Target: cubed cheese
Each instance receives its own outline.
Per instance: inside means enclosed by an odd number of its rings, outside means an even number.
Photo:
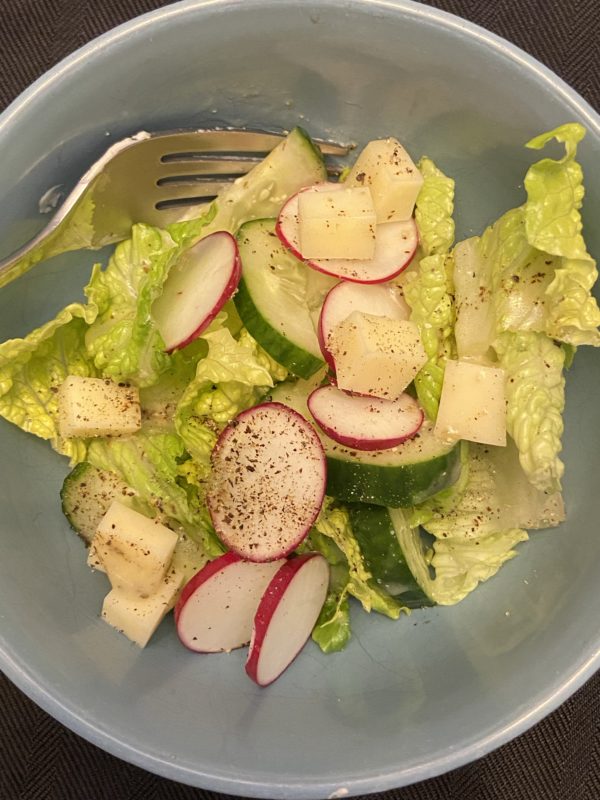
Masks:
[[[423,183],[422,175],[403,146],[394,137],[382,140],[375,140],[368,143],[359,156],[347,177],[344,185],[353,186],[361,185],[370,187],[378,223],[409,219],[412,215],[416,200]]]
[[[175,603],[179,592],[184,582],[184,573],[175,569],[170,569],[156,591],[151,596],[145,597],[137,596],[133,593],[114,588],[104,599],[102,610],[102,618],[108,623],[141,647],[144,648],[162,620]]]
[[[400,396],[427,360],[418,329],[414,322],[370,315],[355,311],[334,328],[330,340],[330,347],[336,366],[336,381],[340,389],[392,400]]]
[[[108,379],[73,376],[68,376],[61,386],[58,397],[59,418],[58,422],[60,435],[65,438],[78,437],[86,438],[102,436],[114,436],[134,433],[141,427],[141,413],[138,390],[134,387],[120,385]]]
[[[464,439],[478,443],[502,446],[506,445],[506,422],[505,375],[502,369],[464,361],[448,361],[445,368],[444,379],[435,429],[435,433],[438,437],[448,440]]]
[[[300,248],[304,258],[325,259],[369,259],[373,257],[375,249],[375,237],[376,215],[369,189],[362,187],[335,189],[330,191],[308,190],[300,193],[298,197],[298,215]]]
[[[115,500],[100,522],[91,546],[87,562],[93,567],[101,567],[107,574],[113,588],[127,590],[146,595],[152,595],[161,583],[171,562],[178,539],[177,534],[159,522],[143,515]]]

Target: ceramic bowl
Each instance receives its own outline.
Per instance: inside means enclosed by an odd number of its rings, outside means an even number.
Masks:
[[[375,792],[430,777],[481,756],[529,727],[568,697],[600,664],[600,539],[598,535],[600,450],[598,446],[600,360],[595,352],[581,350],[569,375],[564,449],[568,522],[553,532],[535,533],[500,574],[456,607],[423,610],[397,622],[352,610],[354,636],[345,653],[324,656],[311,643],[289,670],[268,689],[258,689],[243,674],[243,652],[205,657],[193,655],[178,644],[171,620],[166,620],[148,648],[142,652],[98,619],[106,580],[87,571],[83,546],[61,515],[58,493],[68,466],[47,445],[6,423],[0,424],[0,664],[10,679],[61,722],[117,756],[178,781],[233,794],[275,798],[311,798]],[[574,91],[536,61],[503,40],[452,16],[403,0],[189,0],[141,17],[87,45],[40,79],[0,117],[0,241],[6,253],[43,224],[37,205],[43,191],[57,183],[67,187],[115,140],[137,131],[225,124],[286,129],[300,123],[314,135],[362,142],[376,136],[395,135],[417,156],[426,152],[457,180],[458,237],[472,234],[523,199],[522,176],[534,156],[522,146],[534,135],[566,121],[580,120],[589,131],[580,153],[587,180],[585,215],[590,251],[600,254],[600,204],[600,118]],[[0,291],[0,338],[22,336],[80,294],[94,255],[81,253],[54,259]]]

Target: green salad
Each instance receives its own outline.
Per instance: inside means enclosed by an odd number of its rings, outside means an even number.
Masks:
[[[253,170],[227,187],[200,216],[159,229],[139,222],[106,263],[94,265],[82,302],[73,302],[25,337],[0,344],[0,416],[46,441],[71,464],[60,498],[68,523],[86,540],[89,566],[106,572],[110,587],[101,616],[142,647],[173,607],[179,637],[192,651],[221,652],[251,642],[247,671],[260,685],[272,682],[310,636],[325,653],[342,650],[351,638],[351,597],[364,609],[396,620],[422,606],[457,604],[517,554],[529,531],[558,525],[565,517],[561,491],[565,375],[580,345],[600,346],[600,310],[591,292],[598,272],[582,236],[583,174],[575,157],[585,129],[573,122],[532,139],[526,147],[540,151],[553,139],[565,147],[563,157],[532,162],[524,178],[525,200],[475,237],[455,243],[454,180],[426,155],[415,163],[395,138],[370,142],[340,181],[329,182],[321,153],[302,129],[296,129]]]

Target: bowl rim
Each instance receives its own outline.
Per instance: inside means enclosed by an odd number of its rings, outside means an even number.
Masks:
[[[230,775],[203,772],[147,752],[111,734],[83,716],[64,699],[56,696],[36,678],[32,670],[12,653],[5,636],[0,633],[0,667],[7,678],[52,717],[88,741],[117,757],[166,778],[213,791],[250,797],[331,798],[385,791],[429,779],[476,760],[523,733],[563,703],[600,668],[600,635],[588,645],[567,675],[559,676],[548,686],[532,707],[516,710],[510,721],[489,733],[483,738],[469,740],[458,748],[449,747],[433,760],[407,767],[392,767],[384,774],[368,774],[363,777],[351,777],[341,787],[338,780],[267,782],[263,779],[246,780]],[[600,114],[568,84],[548,67],[513,43],[472,22],[445,11],[410,0],[324,0],[325,4],[347,10],[349,6],[378,8],[416,18],[475,40],[527,71],[534,74],[585,120],[588,130],[600,139]],[[70,54],[42,75],[16,98],[0,115],[0,133],[16,119],[38,95],[57,83],[83,61],[121,41],[133,32],[206,8],[264,6],[284,2],[295,5],[294,0],[181,0],[175,3],[140,15],[102,34]]]

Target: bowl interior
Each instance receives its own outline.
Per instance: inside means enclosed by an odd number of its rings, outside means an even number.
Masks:
[[[597,664],[598,644],[600,538],[596,534],[599,411],[594,399],[600,366],[594,352],[580,352],[569,374],[565,442],[567,523],[557,531],[533,534],[517,558],[458,607],[420,611],[396,623],[353,609],[353,638],[345,653],[325,657],[311,644],[287,673],[269,689],[259,690],[243,675],[243,653],[194,657],[178,644],[171,621],[166,622],[143,653],[98,620],[106,579],[86,570],[84,549],[61,515],[58,492],[68,465],[44,444],[2,421],[0,427],[1,533],[4,553],[0,563],[1,646],[6,673],[60,720],[119,756],[179,780],[230,793],[269,797],[324,797],[335,791],[373,792],[430,776],[476,757],[528,726],[572,691]],[[0,182],[0,251],[8,252],[43,224],[37,200],[53,184],[69,187],[109,144],[134,131],[223,124],[286,129],[301,123],[311,134],[359,142],[394,134],[417,156],[428,154],[457,181],[458,237],[471,235],[523,199],[522,176],[535,156],[521,147],[531,136],[565,121],[580,120],[589,128],[580,156],[587,176],[586,221],[600,215],[600,120],[573,92],[529,58],[484,32],[425,7],[405,2],[216,1],[172,5],[96,42],[46,76],[0,119]],[[95,254],[81,253],[53,259],[0,292],[0,338],[21,336],[80,295]],[[586,233],[591,252],[600,253],[600,229],[588,223]]]

